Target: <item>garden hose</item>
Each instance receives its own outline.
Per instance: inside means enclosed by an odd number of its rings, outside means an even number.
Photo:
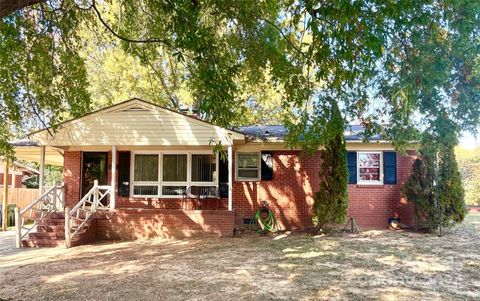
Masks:
[[[276,228],[277,222],[274,214],[272,210],[267,206],[263,206],[255,212],[254,217],[251,219],[250,224],[250,228],[254,228],[255,221],[258,225],[259,225],[260,229],[256,231],[262,231],[271,232],[275,230]],[[264,218],[262,217],[262,213],[267,213],[267,216]]]

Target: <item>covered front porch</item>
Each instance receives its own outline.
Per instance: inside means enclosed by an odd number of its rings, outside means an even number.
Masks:
[[[134,99],[62,124],[55,133],[45,130],[30,134],[31,144],[16,147],[18,158],[40,162],[40,185],[43,192],[48,190],[44,188],[45,164],[49,162],[63,163],[63,184],[55,188],[56,200],[54,205],[47,195],[43,195],[30,206],[29,210],[38,207],[40,211],[54,212],[66,208],[61,214],[50,215],[50,219],[65,220],[65,233],[56,235],[67,240],[89,230],[96,239],[139,238],[153,235],[186,237],[203,233],[220,236],[233,235],[234,221],[232,193],[233,171],[233,143],[244,143],[245,135],[220,128],[195,118],[167,110],[149,103]],[[20,220],[25,219],[25,212],[20,212]],[[43,213],[40,222],[49,216]]]

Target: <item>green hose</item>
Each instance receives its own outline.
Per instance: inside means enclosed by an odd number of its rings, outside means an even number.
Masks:
[[[272,210],[265,206],[266,207],[262,207],[256,211],[253,218],[251,219],[250,224],[250,228],[253,229],[254,227],[255,221],[260,227],[261,228],[256,230],[258,231],[263,232],[271,232],[275,230],[277,225],[277,222],[274,214]],[[268,215],[264,218],[262,218],[262,213],[264,213],[265,211]]]

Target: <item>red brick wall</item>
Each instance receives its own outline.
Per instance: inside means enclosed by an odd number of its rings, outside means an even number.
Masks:
[[[154,209],[173,209],[196,210],[228,210],[228,199],[224,198],[220,199],[215,198],[198,200],[194,199],[172,198],[157,198],[125,197],[117,197],[116,202],[116,208],[131,208]]]
[[[15,188],[22,188],[22,175],[15,175]],[[0,185],[3,185],[4,183],[4,174],[2,173],[0,173]],[[11,185],[12,183],[12,176],[10,173],[8,176],[8,185]]]
[[[65,199],[66,206],[73,207],[80,199],[81,176],[81,172],[82,152],[78,151],[64,151],[64,162],[63,175],[65,187]]]
[[[413,225],[413,205],[408,203],[401,195],[401,188],[403,184],[408,178],[411,171],[412,165],[415,158],[415,152],[411,151],[408,156],[401,156],[397,154],[397,185],[361,185],[349,184],[349,214],[354,217],[358,224],[362,227],[386,227],[388,217],[400,217],[402,223],[409,225]]]
[[[232,237],[234,226],[234,212],[213,210],[189,210],[167,209],[118,209],[112,212],[97,215],[96,222],[97,240],[122,239],[144,239],[158,236],[168,238],[179,238],[203,235],[222,237]]]
[[[312,227],[312,212],[313,196],[318,186],[318,175],[321,158],[320,152],[313,156],[307,156],[297,151],[284,151],[280,152],[273,152],[273,180],[250,182],[234,181],[234,202],[233,206],[236,211],[236,226],[245,227],[242,220],[251,218],[263,200],[268,201],[269,205],[274,212],[281,229],[304,229]],[[400,188],[409,175],[414,158],[414,152],[410,152],[410,156],[403,156],[397,155],[397,185],[349,185],[349,204],[348,215],[355,218],[360,227],[369,228],[387,227],[387,217],[400,217],[403,223],[409,224],[413,223],[413,207],[401,197]]]
[[[262,201],[267,201],[270,207],[274,212],[279,224],[282,229],[302,229],[312,227],[311,214],[311,207],[313,203],[313,192],[318,185],[318,175],[320,156],[319,152],[314,156],[305,156],[297,151],[283,151],[281,152],[273,152],[273,180],[269,181],[236,181],[234,175],[233,192],[233,207],[236,211],[236,226],[243,227],[244,219],[249,219],[259,207]]]
[[[3,185],[4,183],[4,173],[0,173],[0,185]],[[8,185],[11,185],[11,174],[9,174],[8,177]]]
[[[307,156],[298,151],[275,151],[273,155],[273,181],[236,181],[234,169],[233,198],[233,207],[235,211],[235,225],[239,227],[245,227],[244,220],[252,217],[262,201],[267,201],[273,210],[282,229],[304,229],[312,227],[311,214],[311,207],[313,203],[313,196],[318,186],[318,175],[321,157],[320,152],[313,156]],[[373,186],[349,185],[349,215],[355,218],[360,227],[387,227],[387,217],[400,217],[403,223],[412,224],[413,207],[401,198],[400,189],[410,172],[413,159],[414,151],[408,156],[397,156],[397,185],[379,185]],[[199,203],[193,200],[152,198],[133,198],[117,197],[117,208],[172,209],[227,209],[227,199]],[[72,207],[79,200],[80,192],[81,152],[65,152],[64,175],[65,180],[67,205]],[[111,165],[111,156],[109,152],[109,170]],[[112,176],[109,171],[109,181]]]

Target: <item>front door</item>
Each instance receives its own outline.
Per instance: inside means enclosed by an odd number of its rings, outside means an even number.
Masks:
[[[82,169],[82,178],[81,193],[82,197],[92,188],[94,184],[94,180],[98,180],[99,185],[107,185],[107,172],[108,164],[107,166],[108,158],[108,152],[83,152]]]

